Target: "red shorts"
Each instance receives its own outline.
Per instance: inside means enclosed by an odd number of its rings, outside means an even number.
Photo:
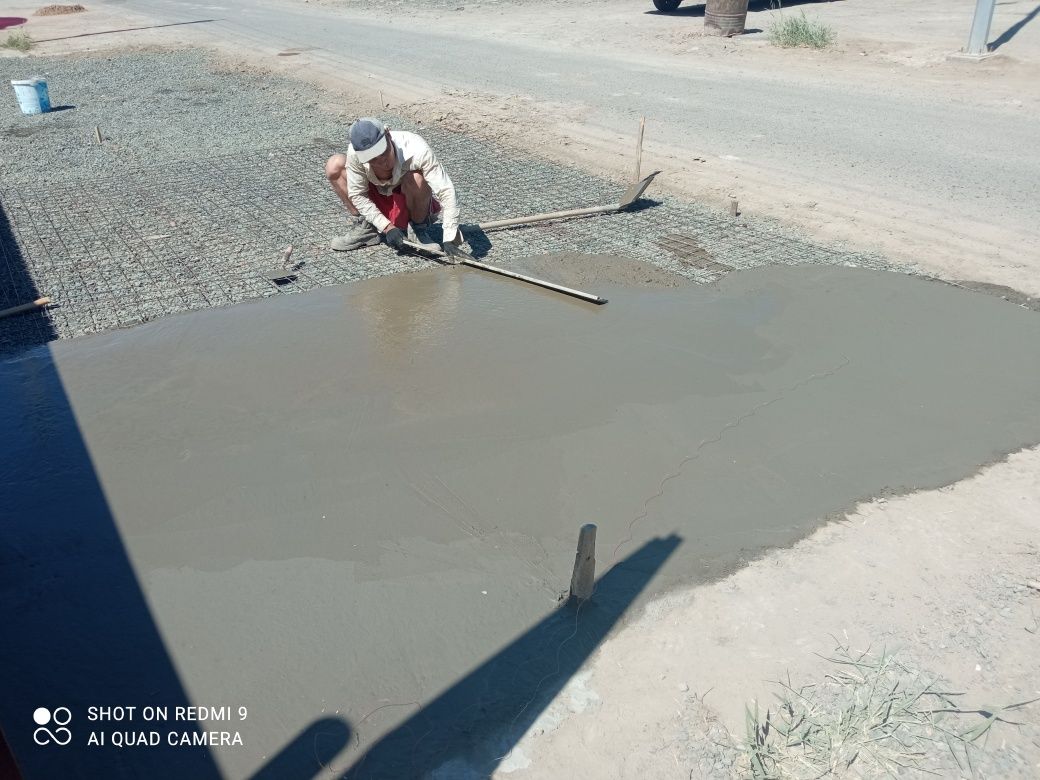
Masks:
[[[368,197],[382,214],[395,226],[403,231],[407,231],[410,216],[405,197],[401,190],[400,186],[396,187],[389,196],[381,194],[376,186],[370,182],[368,188]],[[435,215],[441,211],[441,207],[436,198],[431,198],[430,215]]]

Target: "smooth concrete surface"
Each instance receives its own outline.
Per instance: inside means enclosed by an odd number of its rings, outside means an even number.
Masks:
[[[6,441],[0,459],[5,508],[0,535],[0,653],[7,679],[0,720],[27,777],[248,776],[310,776],[284,768],[302,766],[367,777],[484,772],[501,760],[555,667],[515,694],[492,690],[523,677],[524,653],[547,656],[580,633],[590,653],[619,617],[664,590],[721,576],[766,547],[789,544],[859,499],[951,483],[1011,451],[1040,442],[1040,316],[996,298],[902,275],[815,266],[732,273],[717,286],[668,289],[596,288],[611,304],[597,307],[470,269],[441,268],[170,318],[130,330],[49,345],[0,364],[0,418]],[[171,729],[173,724],[89,722],[88,706],[179,703],[248,710],[245,721],[200,723],[200,729],[240,732],[242,746],[104,749],[85,745],[91,731]],[[578,529],[589,521],[598,525],[598,575],[637,551],[647,557],[638,582],[609,592],[613,613],[588,631],[556,608],[571,575]],[[66,705],[73,712],[73,743],[63,748],[34,746],[32,711]],[[490,724],[486,730],[415,725],[437,696],[438,706]],[[424,758],[406,770],[384,768],[377,743]],[[546,624],[534,651],[517,639]]]

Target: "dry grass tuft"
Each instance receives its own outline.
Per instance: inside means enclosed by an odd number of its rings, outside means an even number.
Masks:
[[[907,771],[941,775],[951,756],[962,774],[974,775],[974,755],[995,723],[1015,723],[1011,714],[1036,699],[1000,707],[961,708],[955,699],[963,694],[946,691],[941,680],[912,669],[888,655],[853,654],[848,647],[839,647],[827,660],[835,666],[823,684],[794,687],[790,681],[780,683],[779,706],[761,716],[756,702],[754,713],[748,707],[746,716],[747,736],[740,762],[745,776],[761,780],[805,780],[823,777],[872,777],[895,776]]]
[[[31,48],[33,44],[32,40],[25,32],[15,32],[9,34],[5,42],[0,43],[0,48],[5,48],[12,49],[23,52],[28,52]]]
[[[818,49],[825,48],[833,42],[836,36],[833,30],[822,22],[809,20],[803,12],[798,16],[780,16],[779,20],[771,25],[769,31],[769,41],[775,45],[782,47],[806,47]]]

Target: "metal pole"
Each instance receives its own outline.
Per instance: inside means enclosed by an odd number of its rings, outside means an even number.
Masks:
[[[517,273],[509,270],[485,264],[470,258],[462,259],[461,264],[505,276],[569,295],[600,305],[606,304],[608,299],[578,290]]]
[[[479,262],[465,250],[458,249],[462,259],[459,264],[465,265],[505,276],[582,299],[600,305],[608,303],[608,299],[592,294],[550,282]],[[424,257],[430,257],[443,258],[445,253],[437,244],[418,244],[405,239],[404,246],[413,252]]]
[[[976,7],[967,48],[965,53],[969,55],[982,55],[988,53],[988,40],[995,7],[995,0],[977,0]]]

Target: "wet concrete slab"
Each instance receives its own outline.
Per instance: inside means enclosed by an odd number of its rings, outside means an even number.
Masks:
[[[66,702],[81,723],[91,705],[154,700],[248,709],[247,720],[202,726],[240,731],[244,744],[198,750],[90,752],[85,721],[65,754],[36,750],[29,730],[6,731],[29,776],[137,776],[143,766],[158,776],[180,761],[199,775],[246,776],[301,743],[304,766],[320,760],[343,772],[381,740],[422,758],[406,772],[381,768],[379,750],[352,777],[407,776],[465,761],[483,771],[501,758],[532,696],[458,692],[454,704],[478,710],[496,744],[484,750],[465,724],[416,737],[415,714],[490,659],[502,658],[498,678],[521,666],[507,644],[554,613],[568,584],[579,526],[597,523],[599,572],[605,572],[653,539],[679,538],[678,546],[642,568],[645,581],[618,598],[614,617],[667,589],[722,576],[765,548],[789,544],[861,499],[951,483],[1009,452],[1040,442],[1040,315],[996,298],[898,274],[819,266],[763,269],[732,274],[717,286],[644,289],[606,284],[591,290],[612,300],[601,308],[466,268],[442,268],[164,319],[135,329],[49,345],[0,364],[1,415],[8,440],[0,467],[10,512],[4,516],[0,605],[9,632],[1,660],[17,681],[0,706],[4,724],[23,722],[41,698]],[[551,629],[539,647],[568,639]],[[337,733],[319,751],[320,733]],[[583,634],[591,649],[602,633]]]

